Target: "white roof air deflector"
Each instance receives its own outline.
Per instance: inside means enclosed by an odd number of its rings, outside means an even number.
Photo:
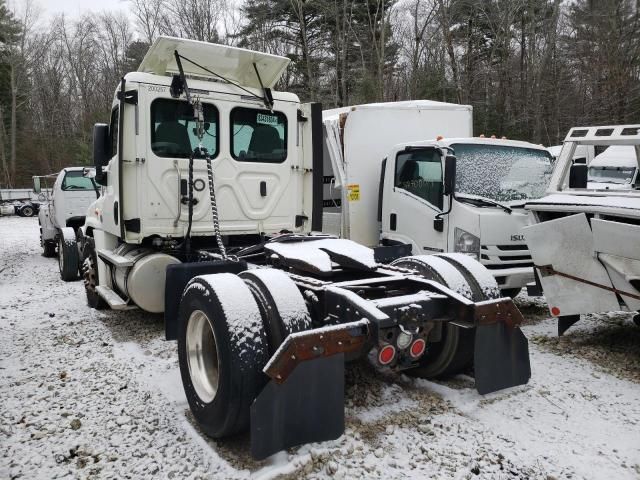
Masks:
[[[245,87],[262,88],[254,68],[255,63],[265,88],[272,88],[279,79],[290,61],[288,58],[227,46],[192,40],[162,36],[157,39],[150,48],[140,65],[137,71],[162,75],[179,73],[174,54],[177,49],[179,54],[229,80]],[[215,79],[219,79],[188,61],[183,61],[182,66],[186,75]]]

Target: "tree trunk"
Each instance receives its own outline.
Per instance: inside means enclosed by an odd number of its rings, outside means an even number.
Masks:
[[[533,106],[535,114],[534,121],[534,132],[532,141],[539,144],[542,140],[542,129],[543,125],[542,116],[544,110],[542,106],[542,85],[553,52],[557,37],[557,31],[561,0],[554,0],[553,13],[551,23],[548,28],[545,45],[542,58],[537,72],[536,72],[534,85],[535,90]]]
[[[10,142],[10,163],[8,183],[9,183],[9,188],[12,188],[16,173],[16,148],[17,126],[17,102],[18,88],[16,84],[15,71],[15,66],[13,63],[10,68],[11,107],[11,119]]]
[[[5,141],[4,118],[4,114],[1,103],[0,106],[0,158],[2,169],[1,173],[4,177],[4,180],[8,187],[8,174],[7,161],[5,147]]]
[[[450,29],[449,17],[443,0],[438,0],[440,8],[442,29],[447,52],[451,66],[453,80],[456,90],[456,99],[458,103],[462,103],[462,95],[461,86],[459,80],[459,74],[455,54],[452,37]]]

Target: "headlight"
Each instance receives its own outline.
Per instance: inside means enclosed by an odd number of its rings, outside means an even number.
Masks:
[[[468,255],[473,256],[477,259],[479,258],[480,242],[479,238],[459,228],[455,228],[454,235],[454,251],[456,252],[463,253]]]

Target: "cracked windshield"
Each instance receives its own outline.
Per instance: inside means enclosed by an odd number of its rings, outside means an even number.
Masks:
[[[475,195],[501,202],[507,202],[539,198],[543,196],[549,182],[553,170],[549,153],[544,150],[538,150],[508,146],[504,146],[481,144],[451,144],[457,158],[456,192]]]

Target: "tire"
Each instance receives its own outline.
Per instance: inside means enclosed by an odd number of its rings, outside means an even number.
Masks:
[[[52,240],[44,240],[43,237],[42,226],[39,219],[40,244],[43,249],[43,256],[47,258],[53,258],[56,254],[56,242]]]
[[[522,288],[518,288],[514,288],[506,289],[501,290],[501,295],[504,297],[509,297],[513,299],[521,292]]]
[[[97,265],[97,255],[95,251],[95,243],[93,237],[86,237],[83,243],[82,256],[82,275],[88,306],[97,310],[107,309],[108,305],[104,299],[98,295],[95,287],[99,285],[99,278]]]
[[[54,241],[50,240],[46,240],[42,242],[43,252],[43,256],[47,258],[52,258],[56,256],[56,244]]]
[[[249,427],[250,406],[267,380],[262,370],[268,359],[268,345],[259,309],[249,288],[237,275],[225,273],[194,277],[184,290],[180,304],[178,316],[178,349],[179,365],[184,389],[191,410],[203,431],[211,437],[220,438],[244,431]]]
[[[73,229],[74,228],[66,227],[61,229],[58,239],[58,262],[61,279],[65,281],[73,281],[78,279],[79,265],[79,257],[75,233]]]
[[[31,205],[27,205],[22,207],[19,211],[19,215],[23,216],[24,217],[33,217],[35,213],[34,209]]]
[[[420,359],[418,367],[407,370],[407,374],[429,379],[446,377],[458,373],[469,366],[473,360],[475,333],[474,329],[466,329],[448,323],[443,328],[441,341],[428,344],[427,351]],[[419,276],[442,284],[462,295],[475,301],[473,290],[466,277],[454,266],[445,260],[434,255],[419,255],[421,256],[404,257],[392,262],[392,265],[414,270]]]
[[[273,354],[289,334],[311,329],[312,322],[305,301],[296,285],[287,274],[280,270],[268,268],[245,271],[239,274],[251,291],[260,311],[269,346],[269,353]]]

